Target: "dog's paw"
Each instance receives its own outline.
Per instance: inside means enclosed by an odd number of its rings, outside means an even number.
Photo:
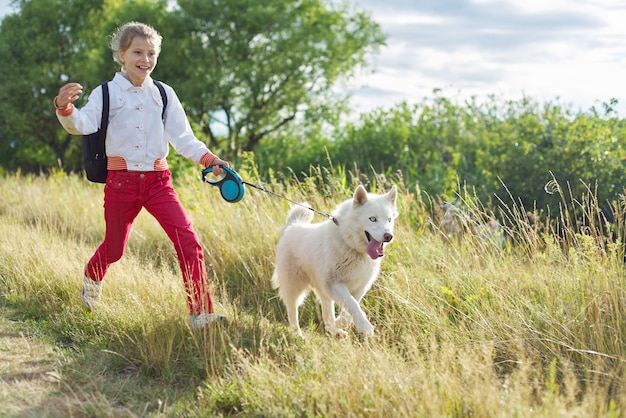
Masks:
[[[345,338],[348,336],[348,332],[347,332],[344,330],[338,328],[334,328],[334,329],[328,331],[328,335],[329,334],[334,337],[339,338]]]
[[[334,336],[334,337],[344,339],[342,338],[347,338],[348,334],[348,332],[344,330],[338,329],[338,331]]]
[[[368,321],[365,323],[361,323],[357,324],[357,328],[359,332],[365,336],[373,336],[374,334],[374,328],[372,324]]]
[[[292,326],[291,325],[290,330],[294,336],[298,337],[300,339],[305,339],[304,335],[300,327],[298,326]]]
[[[340,315],[336,320],[335,322],[336,326],[343,329],[347,329],[351,324],[352,320],[351,315],[344,311],[342,311]]]
[[[374,336],[374,330],[373,328],[370,330],[368,330],[362,333],[364,337],[370,337]]]

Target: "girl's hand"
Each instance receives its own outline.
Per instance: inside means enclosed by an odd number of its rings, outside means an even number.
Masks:
[[[216,157],[211,163],[212,168],[214,169],[212,171],[214,175],[219,176],[223,174],[224,172],[221,166],[225,166],[230,167],[230,165],[228,162]]]
[[[79,98],[83,91],[82,85],[75,83],[67,83],[60,88],[58,94],[55,98],[54,102],[56,107],[60,109],[64,109],[70,104],[74,102]]]

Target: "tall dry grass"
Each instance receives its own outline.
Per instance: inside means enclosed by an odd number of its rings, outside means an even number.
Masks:
[[[0,301],[18,318],[71,355],[61,374],[63,402],[39,405],[41,414],[52,416],[240,416],[557,417],[620,416],[625,410],[624,365],[626,328],[622,318],[626,299],[620,225],[609,228],[594,210],[593,202],[572,199],[560,190],[565,212],[541,222],[513,202],[498,215],[509,238],[506,247],[470,232],[452,241],[442,230],[437,206],[414,186],[403,184],[401,179],[375,179],[370,186],[381,192],[393,181],[401,190],[395,240],[387,250],[380,278],[361,303],[376,329],[376,337],[364,339],[352,331],[348,339],[338,340],[325,336],[317,302],[311,297],[300,312],[305,341],[293,337],[287,328],[285,311],[270,284],[275,244],[290,203],[250,188],[237,205],[222,201],[217,190],[199,181],[195,173],[179,176],[177,190],[205,247],[216,309],[229,317],[229,325],[198,334],[188,330],[185,298],[173,248],[155,221],[143,211],[137,220],[124,258],[112,267],[105,280],[102,305],[92,314],[85,313],[79,298],[82,268],[103,236],[101,186],[89,184],[83,178],[55,173],[48,177],[6,175],[0,183]],[[271,179],[264,186],[296,201],[307,200],[320,211],[330,211],[336,203],[349,197],[362,175],[337,170],[331,173],[315,169],[305,181],[294,185]],[[461,197],[470,215],[465,226],[471,232],[492,213],[467,195]],[[253,169],[241,175],[257,183]],[[574,210],[589,214],[575,221]]]

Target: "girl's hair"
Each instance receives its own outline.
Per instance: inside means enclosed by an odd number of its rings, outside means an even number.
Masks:
[[[145,39],[154,46],[158,54],[160,51],[162,36],[152,27],[146,24],[139,22],[133,21],[127,23],[116,29],[112,36],[110,44],[114,61],[121,65],[123,68],[123,64],[119,58],[119,52],[127,50],[135,37],[141,37]]]

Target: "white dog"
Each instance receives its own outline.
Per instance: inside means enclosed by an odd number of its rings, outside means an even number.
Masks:
[[[276,250],[276,265],[272,279],[274,287],[279,289],[279,294],[286,307],[290,327],[302,337],[298,317],[298,308],[304,301],[310,290],[314,291],[320,301],[325,330],[333,336],[344,336],[348,334],[342,328],[348,327],[352,318],[358,331],[365,335],[373,335],[374,329],[359,305],[360,301],[376,279],[380,270],[381,258],[384,254],[383,246],[393,239],[394,220],[398,215],[396,203],[397,191],[395,185],[384,195],[368,193],[363,186],[359,184],[352,198],[339,204],[333,213],[333,220],[312,224],[313,212],[306,207],[294,205],[289,213]],[[342,307],[339,317],[335,317],[335,301]]]

